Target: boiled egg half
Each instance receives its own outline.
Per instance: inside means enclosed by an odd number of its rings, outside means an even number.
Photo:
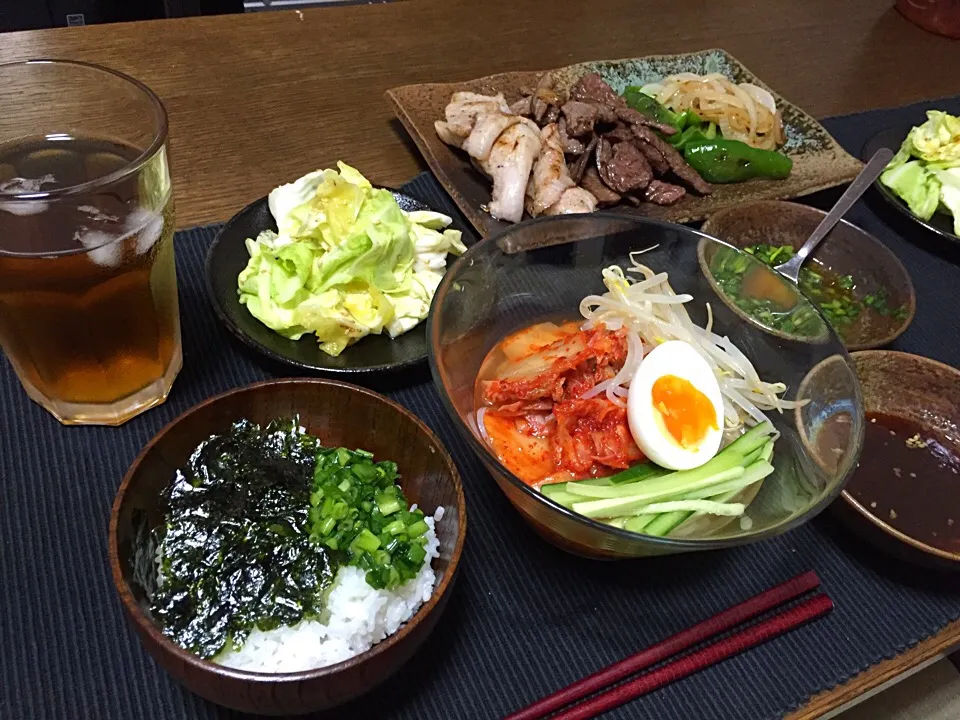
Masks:
[[[628,423],[632,436],[643,453],[655,463],[671,470],[688,470],[702,465],[714,457],[720,448],[723,426],[723,403],[718,381],[705,359],[688,343],[681,341],[668,341],[654,348],[642,361],[630,384],[627,407]]]

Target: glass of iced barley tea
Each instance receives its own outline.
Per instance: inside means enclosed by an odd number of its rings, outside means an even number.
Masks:
[[[89,64],[45,60],[0,65],[0,345],[28,395],[65,424],[120,424],[165,400],[182,363],[173,241],[174,213],[167,159],[167,115],[158,97],[148,87],[123,74]]]

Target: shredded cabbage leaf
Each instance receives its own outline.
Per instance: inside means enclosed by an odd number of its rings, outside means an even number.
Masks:
[[[907,204],[913,214],[922,219],[929,220],[938,211],[952,214],[954,221],[954,232],[960,236],[960,153],[960,118],[941,111],[933,110],[927,112],[928,121],[911,129],[900,148],[879,179]]]
[[[279,231],[262,231],[256,239],[248,238],[246,244],[250,259],[238,278],[240,300],[256,318],[281,335],[296,340],[309,333],[315,334],[322,350],[334,357],[348,346],[367,335],[384,333],[394,338],[410,330],[427,316],[430,304],[445,271],[447,254],[459,255],[466,250],[459,231],[448,228],[453,219],[441,213],[402,211],[390,191],[376,188],[354,168],[338,162],[338,171],[330,169],[313,172],[271,191],[268,202]]]

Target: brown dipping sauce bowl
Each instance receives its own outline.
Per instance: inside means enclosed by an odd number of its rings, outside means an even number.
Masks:
[[[892,416],[895,425],[919,426],[921,439],[936,441],[930,448],[910,447],[901,435],[891,435],[888,442],[877,425],[868,428],[858,468],[831,510],[849,530],[871,545],[906,562],[933,568],[953,570],[960,569],[960,475],[952,482],[960,452],[960,370],[924,357],[893,351],[862,351],[851,354],[861,383],[865,411],[868,418],[876,417],[879,425]],[[946,458],[946,469],[933,473],[930,453],[935,450]]]

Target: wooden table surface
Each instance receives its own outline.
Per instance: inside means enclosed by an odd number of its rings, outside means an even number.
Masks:
[[[157,91],[169,110],[178,224],[188,226],[222,220],[282,182],[345,158],[380,184],[399,185],[426,167],[382,99],[386,88],[410,83],[452,81],[517,69],[546,69],[585,60],[688,51],[718,46],[727,49],[787,98],[819,117],[958,93],[955,69],[960,63],[960,43],[928,34],[899,17],[889,0],[691,0],[680,4],[613,0],[596,3],[559,0],[408,0],[384,4],[71,28],[0,35],[0,62],[48,56],[95,61],[134,75]]]
[[[389,87],[420,82],[448,82],[517,69],[544,69],[592,59],[629,57],[723,47],[790,100],[820,117],[957,94],[960,42],[929,35],[900,18],[889,0],[689,0],[681,4],[612,0],[596,3],[561,0],[408,0],[392,3],[0,34],[0,62],[41,57],[80,59],[104,64],[134,75],[156,91],[169,109],[178,226],[184,227],[223,220],[280,183],[343,158],[380,184],[399,185],[426,167],[382,97]],[[959,621],[900,656],[876,665],[842,686],[823,693],[789,717],[795,720],[817,717],[931,657],[960,645]]]

